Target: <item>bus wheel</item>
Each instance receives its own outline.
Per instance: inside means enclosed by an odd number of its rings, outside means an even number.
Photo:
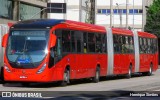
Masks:
[[[95,77],[93,77],[93,81],[94,83],[98,83],[100,79],[100,68],[98,66],[96,69]]]
[[[151,76],[153,71],[153,65],[151,63],[150,68],[148,72],[143,72],[142,74],[145,76]]]
[[[61,86],[65,86],[70,83],[69,79],[70,81],[70,71],[67,69],[65,69],[63,77],[63,81],[61,82]]]
[[[126,76],[127,79],[130,79],[132,74],[132,67],[131,64],[128,70],[128,74]]]
[[[2,66],[1,68],[0,79],[2,81],[4,81],[4,75],[3,70],[4,70]]]
[[[153,71],[153,65],[151,63],[150,68],[148,74],[148,76],[151,76]]]

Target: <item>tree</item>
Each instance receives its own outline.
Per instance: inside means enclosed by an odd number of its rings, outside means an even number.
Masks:
[[[146,24],[144,28],[144,31],[146,31],[154,34],[158,36],[159,38],[160,36],[160,5],[159,7],[160,3],[160,0],[154,0],[152,5],[148,6],[150,7],[146,7],[147,9],[146,20]]]

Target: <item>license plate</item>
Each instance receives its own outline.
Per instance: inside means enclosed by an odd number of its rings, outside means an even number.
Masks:
[[[20,79],[26,79],[28,77],[26,76],[20,76]]]

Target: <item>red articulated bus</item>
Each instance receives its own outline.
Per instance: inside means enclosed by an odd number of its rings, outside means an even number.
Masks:
[[[112,28],[105,28],[101,26],[94,25],[73,21],[67,20],[45,19],[38,19],[36,20],[32,20],[22,21],[15,24],[11,27],[8,34],[4,35],[3,40],[2,46],[5,47],[4,62],[4,80],[10,82],[8,81],[25,82],[44,82],[61,81],[63,85],[69,83],[71,79],[92,78],[94,82],[99,82],[99,78],[102,76],[114,75],[125,74],[129,79],[132,73],[139,72],[149,75],[151,75],[153,71],[156,71],[158,67],[158,57],[157,38],[155,35],[144,32],[137,32],[128,30]]]

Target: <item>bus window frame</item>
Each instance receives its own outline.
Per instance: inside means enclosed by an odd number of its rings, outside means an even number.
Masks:
[[[55,31],[58,30],[62,30],[60,31],[65,30],[70,31],[70,35],[72,38],[71,33],[71,31],[77,32],[76,31],[82,32],[81,37],[81,52],[77,52],[77,43],[76,46],[76,52],[72,52],[70,49],[70,52],[64,52],[63,50],[63,46],[62,49],[62,54],[63,56],[69,53],[75,54],[74,53],[78,54],[95,54],[99,52],[96,52],[96,38],[95,41],[95,52],[89,52],[88,47],[88,35],[89,33],[93,33],[95,38],[95,34],[100,34],[101,36],[104,35],[106,36],[106,43],[107,41],[107,37],[106,33],[96,32],[83,31],[70,29],[68,28],[56,28]],[[84,33],[88,34],[87,35],[86,39],[87,39],[86,43],[87,47],[87,52],[85,53],[84,50],[84,37],[83,39]],[[106,48],[106,52],[100,52],[103,53],[107,53],[107,47]],[[107,46],[107,44],[105,45]],[[69,45],[71,46],[73,45]],[[69,47],[71,48],[73,47]],[[102,39],[101,40],[102,42]]]
[[[142,36],[137,37],[139,38],[138,40],[139,40],[139,48],[140,48],[139,52],[140,54],[155,54],[158,50],[157,47],[156,47],[156,50],[154,50],[154,45],[155,45],[155,43],[156,43],[156,46],[158,42],[156,41],[157,40],[157,38],[150,38],[150,37],[148,38],[148,37],[142,37]],[[141,52],[142,50],[141,50],[141,47],[143,45],[144,46],[144,40],[146,40],[146,47],[147,49],[146,50],[143,50],[143,52]],[[142,44],[140,44],[140,38],[142,39]],[[149,45],[148,40],[150,41],[150,45]],[[152,42],[155,40],[156,42],[155,43]],[[149,50],[148,50],[149,49]]]
[[[114,36],[118,36],[116,41],[117,41],[118,46],[119,50],[118,53],[116,50],[116,53],[114,48],[113,52],[114,50],[114,54],[134,54],[134,41],[133,36],[129,35],[125,35],[113,33],[113,45],[115,45],[114,42]],[[131,53],[131,50],[127,50],[127,52],[122,50],[124,46],[125,48],[126,44],[126,40],[125,42],[126,38],[126,36],[128,40],[128,45],[131,46],[132,45],[133,46],[132,51]],[[130,43],[129,38],[132,38],[132,44],[129,43],[129,41]],[[125,40],[124,41],[124,39],[125,39]]]

